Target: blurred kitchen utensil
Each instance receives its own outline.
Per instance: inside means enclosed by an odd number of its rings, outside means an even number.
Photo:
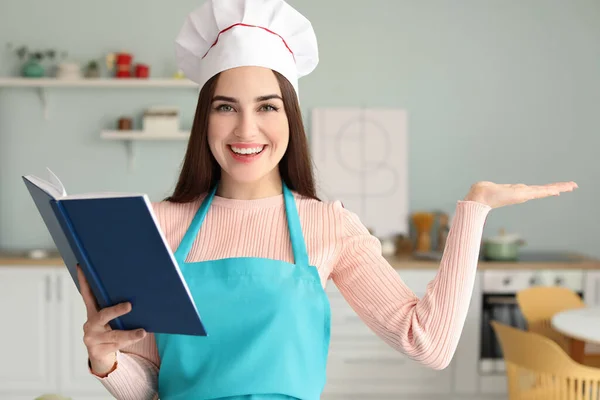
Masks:
[[[415,251],[422,252],[427,252],[431,250],[431,229],[433,225],[435,218],[435,214],[430,212],[417,212],[412,215],[412,220],[416,230],[416,242]]]
[[[514,261],[518,260],[520,247],[525,245],[525,241],[517,234],[507,234],[504,229],[500,229],[498,236],[493,237],[483,240],[483,255],[485,260],[500,261]]]
[[[398,234],[396,237],[395,251],[395,255],[399,257],[402,256],[408,256],[412,253],[413,249],[413,243],[410,237],[406,235],[402,234]]]

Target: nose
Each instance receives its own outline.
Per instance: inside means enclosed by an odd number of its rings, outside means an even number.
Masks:
[[[258,133],[258,129],[256,117],[250,112],[239,112],[237,124],[234,134],[238,137],[242,139],[246,139],[254,137]]]

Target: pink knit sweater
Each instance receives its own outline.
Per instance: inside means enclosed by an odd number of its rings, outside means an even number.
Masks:
[[[447,367],[453,357],[465,320],[475,278],[479,251],[485,221],[491,207],[476,202],[458,201],[441,265],[436,277],[428,287],[426,295],[420,300],[402,281],[401,272],[395,271],[382,256],[380,241],[371,235],[356,215],[342,206],[340,202],[320,202],[295,195],[311,265],[317,266],[324,287],[330,277],[348,302],[367,325],[392,347],[419,362],[436,369]],[[293,258],[285,214],[283,195],[255,200],[234,200],[216,196],[188,258],[189,262],[235,257],[261,257],[293,262]],[[148,334],[142,341],[117,353],[117,368],[105,377],[97,377],[116,399],[140,400],[157,398],[157,378],[160,362],[154,335]],[[199,206],[202,199],[192,203],[180,204],[161,202],[152,204],[171,248],[175,251]]]

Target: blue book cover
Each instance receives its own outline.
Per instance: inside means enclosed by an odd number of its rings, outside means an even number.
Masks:
[[[23,180],[74,282],[79,290],[76,266],[80,264],[100,309],[128,301],[132,303],[132,311],[111,321],[110,325],[113,329],[126,330],[144,328],[147,332],[203,336],[207,334],[192,296],[171,250],[161,230],[148,197],[144,194],[105,193],[101,194],[68,195],[57,177],[50,171],[51,180],[47,181],[31,175],[23,176]]]

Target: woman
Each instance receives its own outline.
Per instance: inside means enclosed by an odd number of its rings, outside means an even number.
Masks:
[[[128,302],[98,311],[84,277],[80,274],[82,294],[89,313],[83,336],[88,350],[91,371],[117,399],[276,399],[318,399],[324,386],[329,337],[330,311],[324,287],[330,277],[362,320],[392,347],[431,368],[442,369],[449,364],[457,345],[469,305],[485,218],[491,209],[574,190],[574,182],[542,186],[502,185],[486,182],[475,184],[458,204],[439,271],[422,300],[416,297],[382,256],[380,245],[354,214],[337,202],[325,203],[316,198],[307,142],[298,105],[297,78],[312,71],[317,63],[316,41],[310,23],[283,1],[211,0],[191,15],[178,40],[179,63],[187,76],[199,83],[201,90],[192,131],[179,181],[171,198],[153,204],[162,228],[186,279],[210,336],[206,337],[154,334],[139,331],[110,331],[108,321],[131,310]]]

